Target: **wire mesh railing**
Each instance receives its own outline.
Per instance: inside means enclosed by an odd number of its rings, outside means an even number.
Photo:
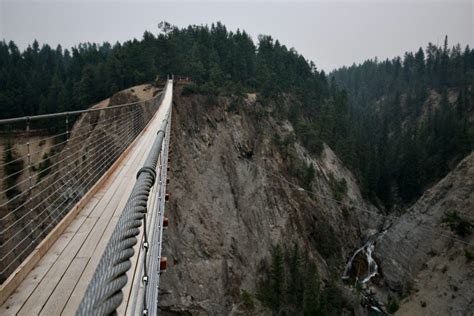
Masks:
[[[148,154],[145,162],[138,172],[136,181],[113,232],[110,238],[78,309],[76,315],[104,315],[115,314],[124,297],[122,290],[128,282],[127,272],[131,267],[131,259],[134,255],[138,237],[142,231],[140,242],[141,249],[137,259],[137,272],[134,277],[132,286],[139,288],[128,293],[130,297],[127,304],[127,313],[134,314],[155,315],[158,307],[158,291],[160,270],[161,244],[163,229],[164,207],[166,184],[168,151],[172,97],[172,81],[170,80],[167,85],[164,106],[167,111]]]
[[[0,283],[4,281],[83,197],[105,173],[145,127],[159,107],[163,94],[161,93],[149,100],[80,111],[0,120],[0,135],[3,141],[0,145],[0,223]]]

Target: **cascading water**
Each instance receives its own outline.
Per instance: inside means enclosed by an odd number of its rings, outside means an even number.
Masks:
[[[379,239],[385,234],[386,230],[381,233],[376,235],[371,236],[367,242],[360,248],[355,252],[348,262],[341,279],[347,280],[354,276],[357,280],[362,279],[361,283],[363,284],[367,282],[378,273],[378,266],[376,262],[373,257],[375,249],[375,242]],[[357,267],[354,266],[354,261],[357,261]]]
[[[348,280],[355,277],[356,283],[360,281],[361,284],[365,284],[378,273],[378,266],[373,256],[375,249],[375,243],[385,234],[386,230],[385,230],[380,233],[372,236],[369,239],[361,248],[357,249],[346,265],[342,278],[344,280]],[[385,314],[381,306],[374,296],[372,292],[362,289],[362,297],[361,304],[377,312]]]
[[[356,251],[347,264],[343,274],[342,279],[350,279],[353,274],[354,270],[353,263],[357,256],[363,256],[366,260],[366,272],[360,275],[360,267],[354,268],[356,269],[355,276],[357,280],[362,279],[361,283],[365,283],[369,281],[372,277],[376,275],[378,270],[378,266],[376,262],[373,258],[372,255],[374,251],[375,246],[374,245],[375,240],[373,240],[368,242]]]

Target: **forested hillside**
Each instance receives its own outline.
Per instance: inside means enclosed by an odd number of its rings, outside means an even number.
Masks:
[[[397,57],[386,61],[368,60],[362,64],[342,68],[332,73],[338,84],[347,91],[350,110],[348,143],[352,149],[347,152],[342,152],[344,161],[358,172],[367,193],[374,198],[378,197],[388,207],[398,204],[409,203],[419,196],[426,187],[442,177],[473,149],[474,135],[474,51],[468,47],[462,49],[459,44],[449,49],[446,37],[443,47],[439,47],[430,43],[424,52],[421,48],[415,53],[406,53],[403,58]]]
[[[395,204],[409,203],[421,193],[423,188],[446,173],[451,167],[472,149],[473,138],[472,117],[474,90],[474,50],[457,46],[452,48],[429,45],[427,49],[382,62],[371,60],[335,71],[330,79],[311,62],[269,36],[259,36],[256,44],[245,31],[230,32],[220,23],[209,26],[191,26],[181,29],[162,21],[157,35],[146,31],[141,40],[132,40],[122,43],[80,44],[70,50],[42,45],[36,42],[21,52],[13,42],[0,42],[0,118],[82,109],[127,87],[156,80],[157,73],[162,79],[168,74],[189,76],[196,83],[187,87],[184,92],[205,94],[211,99],[220,93],[242,96],[244,92],[258,92],[258,102],[264,105],[271,99],[278,101],[283,96],[292,98],[291,107],[279,107],[279,118],[287,118],[295,127],[295,136],[281,141],[288,142],[297,139],[313,153],[321,153],[323,141],[333,148],[358,177],[366,196],[390,208]],[[236,99],[237,106],[242,100]]]
[[[215,93],[216,87],[225,87],[231,89],[264,90],[268,96],[279,90],[291,91],[296,89],[310,91],[314,94],[325,88],[326,84],[324,76],[315,71],[314,66],[293,50],[288,49],[268,36],[261,36],[258,40],[258,49],[247,33],[239,31],[230,33],[221,23],[210,26],[191,26],[181,29],[171,26],[167,23],[160,23],[160,31],[158,36],[146,31],[141,40],[131,40],[123,43],[81,44],[69,50],[63,50],[60,45],[55,49],[46,44],[42,46],[36,41],[25,50],[21,52],[14,42],[0,42],[0,114],[1,118],[38,114],[83,108],[122,89],[140,83],[154,81],[158,73],[162,77],[172,73],[191,77],[198,84],[206,83],[204,89]]]
[[[237,96],[236,105],[242,104],[243,92],[258,92],[258,102],[265,105],[271,99],[279,101],[283,95],[292,97],[293,101],[290,108],[281,105],[278,115],[282,118],[288,118],[296,128],[296,134],[283,141],[293,141],[296,137],[313,153],[321,152],[323,139],[333,147],[340,148],[339,143],[344,143],[348,132],[348,114],[345,92],[337,88],[334,82],[328,82],[324,71],[318,71],[313,63],[308,61],[293,49],[289,49],[269,36],[260,36],[256,44],[245,31],[230,32],[220,23],[210,26],[191,26],[180,29],[162,21],[157,35],[145,31],[142,39],[114,44],[81,44],[69,50],[64,50],[60,47],[53,49],[47,45],[40,46],[36,41],[21,53],[13,42],[0,42],[0,118],[82,109],[122,89],[141,83],[155,81],[157,74],[162,78],[169,74],[183,75],[191,78],[196,83],[186,87],[185,92],[206,94],[211,101],[216,95],[227,94]],[[280,104],[286,103],[281,99]]]

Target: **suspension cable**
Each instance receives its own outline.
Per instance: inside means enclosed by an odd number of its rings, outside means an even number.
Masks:
[[[140,232],[140,227],[144,224],[149,195],[157,177],[156,169],[159,157],[162,152],[164,139],[166,134],[172,105],[168,104],[170,108],[167,112],[144,164],[137,174],[137,179],[116,226],[108,243],[90,283],[77,311],[77,315],[103,315],[114,313],[123,300],[122,288],[127,284],[127,272],[131,266],[130,258],[134,255],[134,246],[137,242],[137,237]],[[169,79],[165,93],[169,98],[164,97],[166,101],[172,102],[172,83]],[[152,304],[143,297],[143,304]],[[148,259],[148,251],[145,251],[144,258]]]

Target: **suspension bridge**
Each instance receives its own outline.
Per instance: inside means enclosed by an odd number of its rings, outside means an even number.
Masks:
[[[0,209],[0,315],[101,315],[115,313],[122,315],[157,315],[160,273],[166,268],[166,259],[161,252],[163,230],[168,225],[164,207],[168,197],[166,191],[173,88],[173,79],[169,79],[150,99],[119,105],[94,107],[87,110],[0,120],[0,132],[4,135],[15,135],[2,147]]]

